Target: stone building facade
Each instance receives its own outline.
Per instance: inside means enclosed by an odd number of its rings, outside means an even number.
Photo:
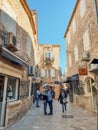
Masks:
[[[98,16],[98,0],[77,0],[76,4],[74,9],[70,20],[66,31],[64,36],[66,39],[66,44],[67,52],[66,50],[67,60],[67,80],[64,82],[68,82],[70,84],[71,92],[71,101],[85,108],[86,109],[93,111],[96,111],[96,90],[95,86],[98,82],[98,66],[97,68],[98,60],[98,43]]]
[[[26,2],[26,0],[0,0],[0,127],[5,127],[9,125],[22,116],[30,107],[32,103],[32,74],[34,77],[34,69],[37,63],[37,53],[36,48],[38,48],[37,38],[37,34],[36,11],[31,12]]]
[[[57,99],[58,98],[59,90],[60,88],[58,83],[60,80],[60,70],[59,66],[60,58],[59,59],[60,55],[60,45],[50,44],[39,44],[39,57],[38,61],[39,59],[39,65],[38,63],[40,71],[40,75],[42,82],[43,87],[45,84],[50,84],[54,86],[55,86],[55,90],[56,94],[55,98]]]

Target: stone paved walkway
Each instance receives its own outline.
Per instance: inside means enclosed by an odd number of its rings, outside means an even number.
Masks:
[[[42,101],[39,108],[36,108],[33,104],[30,110],[26,113],[24,117],[23,117],[13,125],[6,129],[7,130],[97,130],[96,125],[97,127],[96,119],[96,115],[93,113],[91,113],[84,109],[69,103],[68,102],[67,111],[63,114],[63,118],[62,115],[61,105],[57,102],[59,101],[54,101],[54,114],[52,115],[44,115],[43,112],[43,105]]]

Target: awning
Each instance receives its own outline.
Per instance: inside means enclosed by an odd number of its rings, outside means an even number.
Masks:
[[[79,78],[78,74],[76,74],[72,75],[70,78],[69,76],[69,80],[73,80],[71,81],[75,80],[79,80]]]
[[[70,81],[68,77],[67,79],[66,79],[61,83],[69,83]]]
[[[98,64],[98,59],[94,58],[91,62],[91,64]]]
[[[29,65],[24,61],[20,58],[16,56],[16,55],[4,48],[2,48],[2,56],[4,56],[4,57],[9,59],[10,60],[15,64],[16,64],[26,67],[27,69]]]
[[[70,83],[72,81],[78,81],[79,79],[79,78],[78,74],[75,74],[69,77],[67,77],[67,79],[61,83]]]

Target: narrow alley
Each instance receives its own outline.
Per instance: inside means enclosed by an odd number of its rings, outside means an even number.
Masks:
[[[62,116],[61,106],[57,100],[55,101],[54,102],[54,114],[52,115],[44,115],[43,112],[43,105],[42,101],[39,108],[36,108],[33,104],[30,110],[26,113],[24,117],[23,117],[19,120],[13,125],[7,128],[6,130],[96,130],[96,125],[97,127],[96,120],[96,114],[90,112],[73,104],[68,103],[67,110]]]

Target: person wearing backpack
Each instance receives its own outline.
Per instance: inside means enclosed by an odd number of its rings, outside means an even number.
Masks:
[[[51,87],[52,97],[54,100],[55,98],[55,94],[54,87]]]

